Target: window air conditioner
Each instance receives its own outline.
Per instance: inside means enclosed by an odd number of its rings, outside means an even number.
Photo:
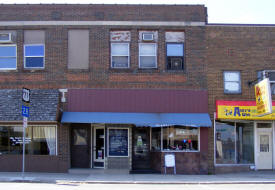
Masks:
[[[267,71],[270,82],[275,83],[275,71],[268,71],[268,73]]]
[[[173,70],[178,70],[183,69],[183,62],[182,58],[170,58],[170,68]]]
[[[142,40],[145,41],[153,41],[154,39],[154,34],[152,33],[143,33],[142,36]]]
[[[11,33],[0,33],[0,43],[7,43],[12,42],[11,35],[12,37]]]

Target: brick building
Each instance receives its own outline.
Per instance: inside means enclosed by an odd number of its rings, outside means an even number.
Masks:
[[[254,100],[253,87],[247,84],[268,72],[271,78],[274,67],[274,26],[252,25],[220,25],[208,24],[206,7],[202,5],[0,5],[0,144],[0,171],[21,171],[22,144],[21,89],[25,87],[31,89],[30,116],[27,131],[26,171],[66,172],[71,168],[100,168],[109,169],[113,168],[126,169],[133,173],[138,172],[164,172],[165,156],[171,154],[175,155],[176,172],[183,174],[203,174],[248,169],[257,166],[256,146],[257,138],[257,123],[254,118],[229,118],[216,116],[222,106],[234,106],[234,102],[245,105]],[[261,123],[262,132],[270,132],[262,138],[271,138],[275,127],[271,117],[269,124]],[[265,151],[275,154],[273,143],[262,143]],[[173,168],[167,168],[168,173],[173,172]],[[250,106],[241,109],[250,109]]]
[[[275,151],[274,147],[275,143],[274,136],[274,101],[273,104],[273,114],[261,117],[257,116],[254,85],[254,84],[266,77],[270,79],[272,99],[274,100],[275,88],[274,77],[275,63],[275,29],[274,25],[233,25],[227,24],[221,25],[209,24],[207,27],[207,72],[209,103],[209,111],[214,125],[213,132],[209,137],[209,141],[213,142],[209,148],[213,155],[212,162],[215,166],[215,173],[226,172],[246,171],[252,169],[275,169],[274,165]],[[214,111],[216,115],[214,118]]]
[[[0,48],[0,82],[2,100],[0,142],[1,151],[0,160],[1,171],[20,171],[22,154],[22,118],[20,114],[21,104],[18,100],[22,86],[31,89],[30,116],[27,132],[26,171],[66,172],[71,168],[114,168],[127,169],[132,172],[164,172],[164,155],[172,153],[175,157],[177,173],[208,174],[208,128],[212,126],[208,112],[208,105],[205,56],[206,30],[205,26],[207,19],[206,7],[199,5],[186,6],[160,5],[0,5],[0,37],[1,41]],[[56,92],[59,92],[59,101],[51,104],[47,96],[56,98]],[[6,110],[12,108],[18,117],[8,117]],[[34,93],[44,93],[46,101],[38,102],[42,95],[35,97]],[[17,104],[9,108],[9,102]],[[55,117],[51,116],[55,109]],[[43,112],[43,118],[38,117]],[[5,98],[10,99],[6,103]],[[172,172],[171,168],[166,172]]]

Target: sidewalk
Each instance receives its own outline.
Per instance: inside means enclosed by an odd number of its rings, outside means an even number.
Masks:
[[[90,184],[94,183],[117,184],[275,184],[275,171],[257,171],[242,173],[227,174],[209,175],[175,175],[153,174],[128,174],[128,171],[118,170],[86,170],[86,172],[81,172],[61,173],[63,174],[55,173],[25,173],[24,179],[20,172],[0,172],[0,182],[15,182],[38,183],[55,183],[60,184],[83,183]]]

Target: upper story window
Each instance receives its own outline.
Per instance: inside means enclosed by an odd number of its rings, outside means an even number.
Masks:
[[[0,45],[0,70],[15,70],[17,67],[17,50],[16,45]]]
[[[44,68],[44,61],[45,55],[44,46],[43,44],[39,45],[29,44],[31,45],[25,45],[24,48],[24,67],[27,68]]]
[[[111,67],[114,68],[128,68],[129,66],[129,44],[127,43],[112,43],[111,46]]]
[[[184,50],[184,43],[176,44],[167,43],[167,69],[170,70],[181,70],[183,69],[184,57],[184,53],[183,48]]]
[[[241,82],[240,71],[225,71],[223,72],[224,80],[224,93],[234,94],[241,93]]]
[[[129,47],[131,38],[131,34],[130,31],[111,31],[110,33],[111,51],[111,68],[129,68],[130,66],[130,52]]]
[[[40,30],[28,30],[24,31],[24,68],[29,69],[43,69],[45,66],[45,32]]]
[[[257,76],[258,74],[258,78],[259,82],[261,80],[263,80],[264,76],[264,72],[267,78],[268,77],[270,81],[271,94],[274,95],[275,95],[275,70],[267,70],[265,71],[258,71]]]
[[[140,43],[139,46],[139,67],[142,68],[157,68],[157,48],[155,43]]]
[[[89,30],[79,29],[72,29],[68,31],[68,69],[78,69],[87,70],[89,67]]]
[[[158,36],[158,32],[156,31],[139,31],[139,68],[145,68],[143,69],[152,68],[157,68],[157,48]]]
[[[183,70],[184,68],[184,32],[166,32],[165,35],[166,44],[167,68],[169,70]]]

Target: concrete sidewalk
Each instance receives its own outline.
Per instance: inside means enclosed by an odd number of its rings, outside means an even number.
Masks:
[[[153,174],[128,174],[128,171],[118,170],[84,170],[80,172],[76,171],[68,173],[25,173],[24,177],[18,172],[0,172],[0,182],[15,182],[38,183],[45,183],[68,184],[74,183],[89,184],[95,183],[108,184],[275,184],[275,171],[257,171],[242,173],[227,174],[207,175],[175,175]]]

